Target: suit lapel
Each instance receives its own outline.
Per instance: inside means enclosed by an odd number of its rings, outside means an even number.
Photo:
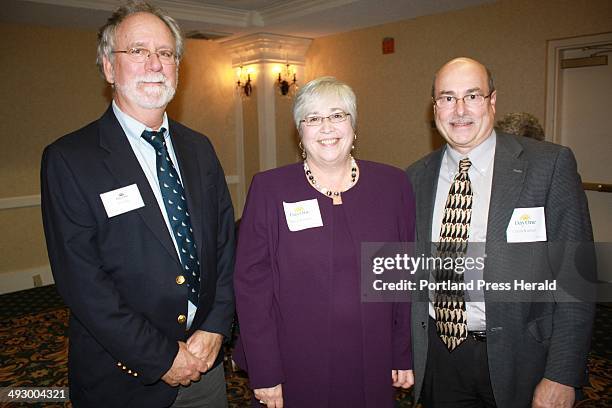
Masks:
[[[442,148],[433,153],[424,160],[423,165],[413,179],[415,183],[416,201],[416,218],[417,232],[416,236],[417,248],[418,253],[433,255],[433,247],[431,237],[433,213],[441,160],[444,152],[444,148]],[[416,296],[419,301],[414,303],[413,306],[416,314],[422,323],[423,327],[427,327],[428,305],[428,291],[419,291]],[[429,272],[424,268],[419,271],[418,279],[429,279]]]
[[[514,209],[518,200],[523,186],[523,182],[527,168],[527,162],[520,157],[522,152],[522,146],[512,138],[502,133],[497,133],[497,137],[491,193],[487,226],[487,242],[506,242],[506,230]]]
[[[110,106],[106,112],[100,120],[100,146],[110,153],[104,161],[108,169],[122,187],[133,184],[137,184],[145,206],[136,210],[144,222],[175,261],[180,264],[175,248],[153,192],[147,179],[122,129]]]
[[[415,187],[419,193],[417,194],[416,217],[417,220],[425,220],[422,222],[417,222],[417,240],[423,242],[431,242],[431,236],[433,215],[437,188],[439,174],[441,162],[445,149],[441,148],[426,159],[424,162],[423,174],[417,177],[419,185]]]

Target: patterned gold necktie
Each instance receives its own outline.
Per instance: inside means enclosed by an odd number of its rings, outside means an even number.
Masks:
[[[468,174],[471,163],[469,158],[460,160],[458,173],[451,184],[444,210],[437,254],[440,259],[456,259],[464,256],[467,249],[473,197],[471,184]],[[436,330],[441,339],[451,352],[467,338],[467,318],[465,302],[465,292],[461,289],[456,289],[451,286],[461,286],[464,282],[463,273],[457,273],[451,268],[443,268],[436,270],[435,277],[437,283],[445,282],[451,287],[447,289],[435,290],[434,307],[436,318]]]

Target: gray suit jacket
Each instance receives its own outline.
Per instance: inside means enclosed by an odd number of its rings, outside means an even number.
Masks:
[[[488,221],[484,280],[488,282],[509,282],[516,278],[531,281],[558,279],[563,287],[577,287],[576,282],[593,281],[594,256],[591,251],[592,233],[586,197],[583,192],[574,157],[570,149],[549,143],[497,133],[497,141]],[[566,302],[557,292],[512,293],[497,291],[485,291],[488,360],[492,386],[498,408],[530,406],[534,388],[543,377],[578,388],[586,382],[586,361],[589,348],[595,304],[588,302]],[[416,197],[417,242],[431,242],[432,218],[440,166],[445,146],[410,166],[407,170],[413,184]],[[506,231],[514,208],[544,207],[548,243],[506,244]],[[422,389],[428,349],[428,300],[425,293],[415,294],[412,307],[412,333],[415,379],[415,394],[418,398]],[[587,267],[579,270],[585,259]],[[576,256],[583,257],[579,263]]]

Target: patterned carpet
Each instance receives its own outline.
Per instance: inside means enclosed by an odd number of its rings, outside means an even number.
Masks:
[[[0,360],[3,364],[0,368],[0,387],[11,386],[67,386],[67,327],[69,312],[64,306],[56,291],[54,286],[47,286],[0,296]],[[612,306],[598,306],[592,349],[589,357],[590,385],[584,389],[586,399],[575,406],[582,408],[597,408],[612,407],[612,371],[609,364],[612,359]],[[248,407],[252,392],[248,389],[246,373],[240,371],[233,371],[227,362],[226,367],[229,406],[233,408]],[[397,393],[397,408],[413,408],[412,392]],[[45,406],[71,406],[67,404],[20,404],[24,407]],[[4,404],[0,403],[0,407],[17,407],[19,404]]]

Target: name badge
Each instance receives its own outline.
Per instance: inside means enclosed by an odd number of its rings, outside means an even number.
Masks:
[[[533,207],[529,208],[515,208],[506,232],[507,236],[507,242],[511,243],[528,242],[538,242],[547,240],[544,207]]]
[[[136,183],[128,186],[100,194],[101,199],[107,214],[109,218],[143,207],[145,206]]]
[[[293,232],[311,228],[319,227],[323,226],[322,219],[317,199],[313,199],[292,203],[282,202],[289,230]]]

